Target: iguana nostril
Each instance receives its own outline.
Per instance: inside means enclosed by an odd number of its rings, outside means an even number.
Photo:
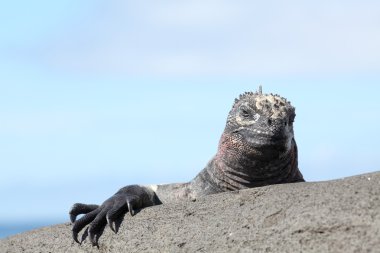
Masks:
[[[272,119],[269,118],[267,121],[268,125],[272,125]]]

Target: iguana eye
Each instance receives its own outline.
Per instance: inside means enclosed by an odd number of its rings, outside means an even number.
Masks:
[[[242,108],[241,111],[241,115],[245,118],[251,117],[250,116],[250,112],[246,109]]]

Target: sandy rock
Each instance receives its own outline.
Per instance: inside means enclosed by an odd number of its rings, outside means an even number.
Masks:
[[[71,227],[69,223],[39,229],[0,240],[0,252],[380,252],[380,172],[325,182],[312,182],[292,184],[276,185],[208,196],[192,202],[186,201],[143,209],[133,217],[127,213],[117,235],[107,227],[100,239],[100,248],[92,247],[86,239],[82,245],[75,244],[71,237]]]

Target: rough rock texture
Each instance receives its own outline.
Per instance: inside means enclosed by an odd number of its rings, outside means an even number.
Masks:
[[[81,246],[73,242],[71,235],[71,227],[69,223],[39,229],[4,239],[0,241],[0,252],[380,252],[380,172],[331,181],[275,185],[207,196],[194,202],[187,201],[152,207],[144,209],[132,218],[127,213],[118,234],[114,235],[107,227],[100,239],[100,248],[91,247],[86,239]]]

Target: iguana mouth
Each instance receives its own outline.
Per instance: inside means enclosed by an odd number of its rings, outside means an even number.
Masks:
[[[269,145],[273,146],[274,145],[283,146],[290,140],[289,136],[285,135],[275,135],[272,133],[268,131],[264,131],[255,129],[243,128],[244,129],[240,129],[233,131],[233,133],[241,135],[242,138],[247,140],[249,143],[257,145]]]
[[[264,149],[265,148],[269,148],[273,149],[275,147],[280,148],[284,148],[289,145],[287,144],[290,142],[288,138],[280,138],[282,139],[263,137],[265,136],[259,136],[261,137],[255,136],[257,137],[249,138],[248,140],[249,144],[254,147],[256,148],[260,148]]]

